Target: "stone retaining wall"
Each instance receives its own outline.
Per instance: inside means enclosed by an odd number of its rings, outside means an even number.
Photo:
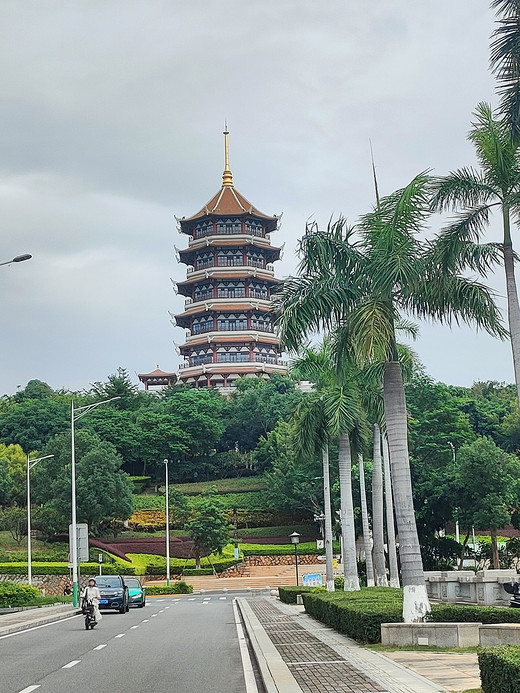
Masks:
[[[55,575],[32,575],[32,585],[40,590],[44,596],[63,595],[65,586],[69,580],[69,576]],[[0,582],[7,581],[19,584],[28,584],[28,579],[27,575],[8,574],[0,574]],[[87,577],[80,577],[80,590],[86,586],[87,581]]]
[[[288,555],[272,555],[264,556],[260,555],[256,556],[249,556],[244,559],[244,563],[253,566],[266,566],[289,565],[295,565],[295,557],[293,553]],[[298,554],[298,563],[301,565],[307,565],[320,563],[317,555],[302,555]]]

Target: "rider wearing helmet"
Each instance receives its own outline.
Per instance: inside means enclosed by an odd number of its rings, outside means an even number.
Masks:
[[[84,601],[91,602],[94,606],[94,614],[96,623],[100,621],[102,618],[99,608],[99,603],[101,596],[99,589],[96,585],[96,581],[94,578],[90,578],[87,587],[85,587],[82,597]]]

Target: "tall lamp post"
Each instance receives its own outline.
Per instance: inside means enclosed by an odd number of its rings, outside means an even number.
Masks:
[[[165,492],[166,514],[166,585],[170,587],[170,544],[169,521],[169,484],[168,459],[164,459],[165,469]]]
[[[27,458],[27,521],[28,531],[27,540],[28,562],[28,584],[32,586],[32,553],[31,530],[31,511],[30,488],[30,470],[42,460],[54,457],[54,455],[48,455],[36,459],[30,460],[30,456],[28,453]]]
[[[72,544],[71,548],[72,558],[73,602],[74,607],[77,607],[79,603],[78,592],[78,577],[77,542],[77,524],[76,501],[76,481],[75,458],[75,422],[87,414],[93,409],[103,404],[119,399],[121,397],[114,397],[96,403],[76,408],[74,408],[74,401],[71,402],[71,483],[72,523]]]
[[[0,266],[7,265],[14,263],[16,263],[28,260],[32,258],[32,255],[28,254],[23,254],[18,256],[17,256],[12,259],[8,261],[0,262]]]
[[[299,586],[298,563],[298,546],[300,539],[301,534],[295,531],[290,536],[291,542],[294,546],[295,554],[295,561],[296,581],[296,585]]]
[[[459,522],[460,521],[456,520],[455,527],[455,539],[457,543],[460,543],[460,531]],[[455,465],[456,459],[456,450],[454,444],[450,441],[448,441],[448,445],[449,445],[452,451],[452,456],[453,462]]]

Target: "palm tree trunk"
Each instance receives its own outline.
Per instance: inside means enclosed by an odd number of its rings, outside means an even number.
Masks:
[[[384,552],[384,528],[383,505],[383,481],[381,451],[381,436],[379,427],[376,423],[373,428],[373,463],[372,486],[372,512],[373,534],[373,552],[375,579],[376,586],[387,587],[388,583],[386,571],[386,564]]]
[[[341,506],[340,512],[343,548],[344,591],[355,591],[360,590],[359,579],[357,569],[356,543],[354,517],[354,509],[352,489],[352,473],[350,442],[348,435],[344,434],[339,437],[339,449],[338,453],[339,463],[339,475]]]
[[[389,446],[392,481],[393,483],[403,587],[403,619],[405,623],[421,622],[430,610],[419,543],[414,511],[409,461],[406,401],[401,366],[398,361],[386,361],[384,371],[384,408]]]
[[[508,322],[513,359],[515,381],[519,406],[520,406],[520,308],[516,283],[514,265],[514,256],[510,230],[510,215],[508,206],[503,206],[504,239],[503,248],[506,285],[508,318]]]
[[[390,586],[394,588],[400,588],[399,570],[397,557],[394,510],[393,501],[393,496],[390,466],[390,460],[388,442],[386,435],[383,438],[383,451],[386,510],[388,551],[390,579]]]
[[[358,453],[358,460],[360,483],[361,509],[362,517],[363,544],[364,546],[367,583],[368,588],[375,586],[374,577],[374,571],[372,557],[372,544],[368,517],[365,476],[364,462],[362,453]]]
[[[326,566],[326,583],[327,591],[335,591],[334,581],[333,558],[332,527],[330,489],[329,460],[329,450],[326,444],[322,449],[323,475],[324,503],[325,525],[324,540],[325,544]]]

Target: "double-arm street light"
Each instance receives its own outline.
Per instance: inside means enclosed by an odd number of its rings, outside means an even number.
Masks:
[[[8,261],[0,262],[0,266],[4,265],[8,265],[14,263],[16,263],[28,260],[32,258],[32,255],[28,254],[24,254],[17,256],[12,259]]]
[[[165,469],[165,493],[166,515],[166,585],[170,587],[170,544],[169,521],[169,482],[168,459],[164,459]]]
[[[74,401],[71,402],[71,491],[72,513],[71,532],[72,536],[71,545],[71,553],[73,588],[73,604],[76,608],[79,603],[78,590],[77,530],[76,497],[75,449],[75,422],[87,414],[93,409],[103,404],[119,399],[121,397],[114,397],[96,403],[76,408],[74,408]]]
[[[27,525],[28,529],[27,540],[28,562],[28,584],[32,585],[32,553],[31,530],[31,510],[30,487],[30,470],[42,460],[54,457],[54,455],[49,455],[31,460],[29,453],[27,456]]]

